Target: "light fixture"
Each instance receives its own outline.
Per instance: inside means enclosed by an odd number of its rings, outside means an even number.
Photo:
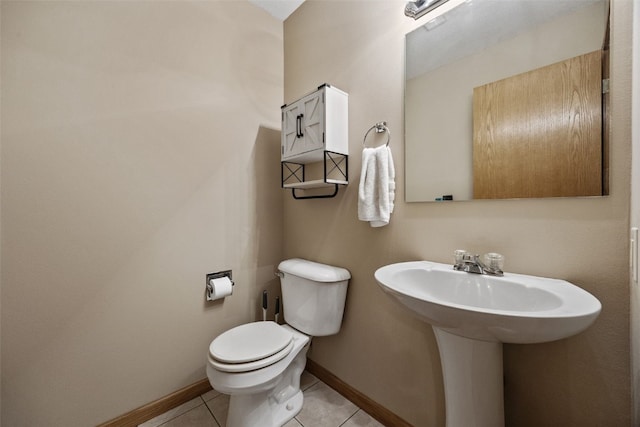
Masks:
[[[449,0],[417,0],[415,1],[411,1],[406,4],[405,11],[405,15],[413,18],[416,20],[431,11],[443,4]]]
[[[471,3],[473,0],[417,0],[408,2],[405,8],[405,15],[413,18],[416,20],[425,15],[429,14],[430,21],[442,16],[448,12],[464,3]]]

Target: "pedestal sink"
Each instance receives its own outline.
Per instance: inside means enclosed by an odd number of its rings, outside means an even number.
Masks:
[[[502,343],[537,343],[562,339],[581,332],[594,322],[601,309],[601,304],[593,295],[564,280],[507,273],[502,277],[474,274],[453,270],[451,265],[422,261],[389,264],[375,271],[375,278],[385,292],[432,326],[436,336],[442,363],[445,391],[446,427],[498,427],[504,425]]]

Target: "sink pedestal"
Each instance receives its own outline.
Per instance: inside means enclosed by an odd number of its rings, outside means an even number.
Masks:
[[[434,330],[438,345],[443,372],[445,394],[446,422],[446,427],[504,427],[503,363],[502,354],[502,343],[484,341],[467,338],[452,334],[434,326]]]

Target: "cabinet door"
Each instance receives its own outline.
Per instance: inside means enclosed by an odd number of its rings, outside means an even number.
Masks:
[[[303,114],[303,103],[299,101],[284,108],[283,110],[282,121],[282,160],[284,160],[301,153],[301,147],[299,135],[300,135],[300,126],[301,114]]]
[[[284,108],[282,120],[282,160],[291,159],[302,154],[317,150],[322,150],[324,147],[324,102],[323,91],[317,91]]]
[[[302,152],[307,152],[315,150],[322,150],[324,146],[324,91],[321,90],[307,96],[302,99],[304,111],[304,116],[302,120],[303,135]]]

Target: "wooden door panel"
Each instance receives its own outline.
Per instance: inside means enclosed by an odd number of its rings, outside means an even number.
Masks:
[[[475,88],[473,99],[473,152],[474,198],[515,198],[602,195],[602,160],[601,51],[596,51],[525,73]]]

